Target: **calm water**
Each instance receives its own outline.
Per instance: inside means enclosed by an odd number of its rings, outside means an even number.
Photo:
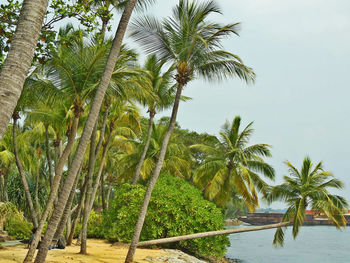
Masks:
[[[238,259],[243,263],[350,263],[350,226],[341,232],[334,227],[330,226],[303,226],[296,240],[293,240],[290,227],[287,229],[285,237],[285,244],[283,248],[276,248],[272,245],[274,229],[243,233],[233,234],[229,236],[231,245],[227,250],[227,257]]]

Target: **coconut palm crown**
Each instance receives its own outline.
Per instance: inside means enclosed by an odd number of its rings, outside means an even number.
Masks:
[[[215,1],[209,1],[202,3],[180,0],[178,5],[173,10],[173,16],[165,19],[161,22],[152,17],[146,16],[139,18],[131,26],[132,36],[136,41],[140,43],[148,54],[156,54],[162,60],[172,63],[176,67],[177,73],[176,80],[180,85],[185,85],[197,75],[208,80],[221,79],[229,77],[236,76],[249,82],[255,80],[255,75],[251,68],[245,66],[242,61],[238,56],[226,51],[222,50],[221,42],[223,38],[233,34],[238,35],[239,23],[223,25],[207,21],[208,16],[213,13],[221,13],[220,9]]]
[[[336,179],[330,171],[325,171],[321,161],[314,166],[309,157],[305,157],[300,170],[294,167],[289,161],[284,162],[288,166],[289,176],[284,176],[284,183],[271,188],[265,199],[270,203],[277,200],[283,201],[288,204],[288,208],[283,217],[281,222],[292,222],[292,226],[293,237],[296,238],[305,219],[306,208],[312,209],[325,216],[339,229],[347,224],[343,214],[344,210],[348,205],[347,201],[341,196],[332,194],[327,190],[332,189],[342,189],[344,185],[340,180]],[[275,233],[273,244],[283,246],[284,238],[284,229],[278,228]]]
[[[252,211],[259,205],[258,195],[258,191],[265,192],[268,187],[267,183],[257,174],[261,173],[270,179],[274,179],[275,175],[274,170],[271,166],[264,161],[262,157],[271,157],[270,145],[266,144],[256,144],[248,146],[249,140],[253,132],[252,126],[252,122],[245,127],[241,132],[240,130],[241,118],[237,115],[232,123],[226,122],[221,130],[220,135],[215,144],[211,146],[202,144],[194,145],[190,148],[199,150],[207,154],[207,157],[195,172],[194,177],[194,181],[199,187],[203,188],[204,194],[208,199],[213,201],[223,208],[236,191],[243,199],[248,208]]]

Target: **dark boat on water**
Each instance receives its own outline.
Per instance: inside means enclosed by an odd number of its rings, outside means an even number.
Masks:
[[[239,220],[252,225],[262,225],[273,224],[281,222],[283,215],[283,213],[278,213],[272,212],[270,213],[248,213],[247,216],[242,216],[238,218]],[[305,220],[303,224],[304,225],[312,226],[317,225],[333,225],[331,221],[324,217],[319,215],[316,213],[312,211],[308,210],[306,213]],[[344,215],[345,218],[349,227],[350,224],[350,213]]]

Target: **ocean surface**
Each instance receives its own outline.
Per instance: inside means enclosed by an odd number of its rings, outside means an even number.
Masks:
[[[227,250],[227,257],[235,259],[242,263],[350,263],[350,226],[341,231],[331,226],[303,226],[300,230],[299,234],[295,240],[293,239],[290,226],[285,233],[285,245],[281,248],[275,248],[272,244],[275,229],[271,229],[252,232],[233,234],[229,236],[231,245]]]

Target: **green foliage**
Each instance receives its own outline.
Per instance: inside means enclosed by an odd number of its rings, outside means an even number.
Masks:
[[[8,233],[8,234],[16,239],[20,240],[25,239],[29,239],[32,232],[33,225],[29,222],[25,220],[25,219],[21,213],[17,213],[17,214],[11,216],[6,220],[5,229]]]
[[[158,180],[152,195],[143,229],[141,235],[141,240],[148,240],[160,238],[171,237],[214,230],[222,230],[224,227],[224,217],[221,211],[212,203],[203,199],[200,191],[181,178],[177,178],[169,175],[161,175]],[[139,185],[133,186],[128,184],[124,184],[115,189],[115,195],[119,197],[113,201],[110,210],[105,214],[103,225],[105,236],[110,241],[130,242],[134,229],[145,192],[146,187]],[[184,241],[175,244],[176,247],[185,249],[195,254],[210,256],[223,256],[229,243],[226,236],[211,237]]]
[[[103,219],[102,214],[96,213],[93,209],[90,214],[87,231],[87,237],[92,238],[102,238],[104,237],[103,233],[102,222]]]
[[[269,204],[275,201],[283,201],[289,206],[282,218],[282,222],[293,222],[292,233],[295,240],[305,219],[306,209],[310,208],[315,211],[326,216],[338,229],[346,226],[346,220],[343,215],[345,208],[349,206],[348,202],[342,196],[331,194],[328,190],[343,189],[344,185],[343,182],[335,178],[333,174],[329,171],[324,170],[322,162],[314,165],[309,157],[305,157],[299,170],[288,161],[285,162],[289,171],[289,176],[284,176],[284,183],[271,187],[265,197]],[[278,228],[275,233],[273,244],[276,246],[283,246],[284,240],[284,232],[285,228]]]

